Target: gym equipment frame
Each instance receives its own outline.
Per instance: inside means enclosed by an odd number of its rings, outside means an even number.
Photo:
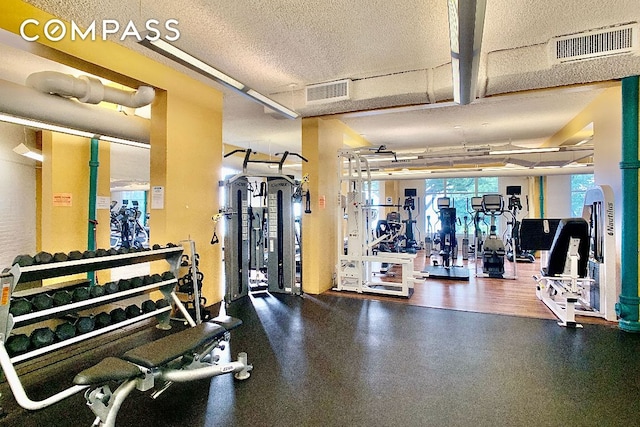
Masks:
[[[549,307],[560,320],[560,326],[582,327],[575,321],[575,315],[602,317],[609,321],[616,321],[615,306],[619,292],[619,286],[616,269],[615,230],[614,220],[615,216],[613,192],[609,186],[604,185],[588,190],[585,196],[582,218],[574,219],[573,222],[582,221],[586,230],[581,236],[581,251],[572,253],[554,252],[561,230],[561,226],[565,220],[561,220],[551,249],[548,256],[548,266],[567,256],[571,261],[571,269],[576,264],[575,270],[570,270],[559,277],[550,277],[548,270],[542,272],[542,277],[536,277],[538,298]]]
[[[337,209],[338,258],[336,266],[336,285],[333,289],[337,291],[348,291],[360,293],[371,293],[394,296],[410,297],[415,283],[422,282],[423,273],[414,271],[413,266],[416,254],[384,252],[377,251],[374,255],[374,249],[386,236],[375,238],[372,234],[373,207],[370,189],[371,176],[367,158],[357,150],[338,150],[338,175],[341,191],[338,198],[341,202]],[[373,282],[373,267],[377,263],[381,264],[401,265],[401,283]]]
[[[302,203],[304,178],[302,182],[282,173],[283,164],[289,155],[294,155],[306,162],[305,158],[295,153],[284,152],[279,161],[250,160],[252,150],[235,150],[225,155],[227,157],[238,152],[244,152],[243,171],[225,180],[226,207],[221,210],[225,218],[226,231],[224,235],[226,283],[225,302],[228,304],[249,294],[252,289],[252,273],[266,275],[266,289],[271,293],[277,293],[298,295],[302,294],[302,274],[297,272],[297,258],[296,247],[302,252],[301,236],[296,227],[297,222],[294,212],[294,203]],[[278,164],[278,173],[267,173],[251,174],[246,170],[249,163]],[[252,182],[260,182],[259,205],[253,206]],[[304,195],[309,203],[308,190]],[[258,290],[265,290],[260,286],[253,286]],[[311,213],[307,205],[306,213]]]
[[[214,322],[216,326],[205,323],[197,325],[173,290],[177,282],[175,276],[183,250],[182,246],[168,245],[164,248],[22,267],[15,263],[8,272],[0,273],[0,365],[16,401],[22,407],[28,410],[39,410],[57,403],[94,385],[114,380],[127,380],[123,391],[114,393],[112,397],[107,387],[96,393],[87,393],[85,397],[97,416],[93,426],[113,426],[122,401],[135,386],[144,391],[150,389],[155,378],[171,381],[189,381],[234,372],[242,379],[247,378],[252,367],[246,363],[246,354],[241,354],[238,361],[216,367],[207,357],[215,347],[220,347],[220,341],[229,339],[228,330],[235,328],[241,323],[237,319],[219,318]],[[73,385],[42,400],[35,401],[29,398],[13,365],[148,319],[156,316],[158,329],[170,329],[170,313],[172,309],[171,301],[182,313],[190,328],[124,353],[124,359],[114,365],[109,357],[75,378]],[[10,311],[10,304],[19,283],[28,282],[160,260],[164,260],[169,263],[170,271],[157,281],[124,290],[59,306],[15,316]],[[153,310],[65,340],[10,356],[6,344],[12,330],[25,326],[137,296],[156,290],[161,292],[166,303]],[[196,354],[191,351],[204,345]],[[181,357],[190,353],[198,357]],[[169,387],[167,382],[160,392]]]

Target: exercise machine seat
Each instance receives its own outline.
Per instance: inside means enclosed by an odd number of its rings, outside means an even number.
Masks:
[[[141,366],[149,368],[153,368],[161,366],[187,353],[196,348],[208,343],[213,339],[224,335],[227,330],[215,322],[205,322],[198,325],[175,334],[170,335],[128,351],[121,358]]]
[[[564,218],[559,223],[549,253],[547,266],[541,270],[547,276],[555,276],[563,274],[568,257],[567,255],[569,248],[571,238],[576,238],[580,239],[578,250],[579,257],[578,264],[578,277],[583,278],[587,276],[587,270],[589,254],[589,226],[586,220],[582,218]]]
[[[107,357],[95,365],[81,372],[74,377],[73,383],[77,385],[86,385],[103,384],[110,381],[120,381],[129,378],[134,378],[143,374],[139,368],[131,363],[115,357]]]

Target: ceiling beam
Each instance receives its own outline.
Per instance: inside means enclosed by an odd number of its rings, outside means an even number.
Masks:
[[[483,31],[486,6],[486,0],[448,0],[449,27],[452,65],[453,89],[454,101],[461,105],[467,105],[475,100],[480,58],[480,53]]]

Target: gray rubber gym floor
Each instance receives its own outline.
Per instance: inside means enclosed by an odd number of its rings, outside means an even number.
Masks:
[[[234,331],[230,352],[246,351],[255,370],[249,380],[239,383],[228,376],[173,386],[154,402],[146,393],[134,392],[125,402],[118,417],[118,426],[623,426],[638,425],[640,418],[640,336],[623,332],[608,326],[588,325],[578,330],[561,328],[554,321],[424,308],[402,304],[328,296],[280,297],[266,296],[249,298],[230,308],[227,313],[243,319],[244,325]],[[81,396],[75,396],[50,408],[32,413],[16,409],[11,396],[4,395],[3,403],[10,413],[0,424],[20,426],[89,426],[94,418]]]

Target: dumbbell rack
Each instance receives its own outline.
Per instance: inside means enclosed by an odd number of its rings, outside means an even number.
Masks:
[[[172,279],[102,296],[30,313],[15,317],[9,313],[11,297],[18,283],[29,282],[46,279],[160,260],[165,260],[169,263],[171,272],[176,273],[183,250],[181,246],[109,256],[23,267],[16,264],[9,271],[0,275],[0,340],[4,343],[13,329],[59,317],[69,314],[140,295],[159,289],[167,300],[175,299],[173,292],[177,279]],[[158,315],[159,327],[169,328],[169,313],[173,307],[169,305],[157,310],[62,341],[11,357],[10,362],[15,364],[112,331]]]

